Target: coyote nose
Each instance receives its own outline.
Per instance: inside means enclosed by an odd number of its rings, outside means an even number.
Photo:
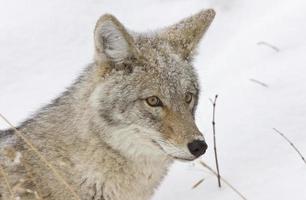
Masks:
[[[206,151],[208,147],[206,143],[204,142],[206,141],[200,140],[195,140],[190,143],[188,143],[188,148],[192,155],[196,156],[197,157],[198,157],[204,154]]]

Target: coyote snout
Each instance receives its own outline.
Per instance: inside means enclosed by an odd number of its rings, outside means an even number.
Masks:
[[[202,134],[198,129],[195,123],[193,115],[189,110],[185,110],[187,111],[182,111],[175,114],[171,112],[165,117],[164,122],[163,128],[161,130],[162,137],[164,142],[160,143],[165,152],[172,157],[181,160],[193,160],[199,157],[205,153],[208,147]],[[191,101],[189,107],[193,107],[193,101]]]

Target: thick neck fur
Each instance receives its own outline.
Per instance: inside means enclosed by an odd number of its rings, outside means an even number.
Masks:
[[[57,168],[64,174],[66,179],[79,192],[82,199],[110,199],[114,200],[118,199],[146,199],[150,197],[167,171],[168,166],[172,161],[163,153],[156,154],[136,153],[142,147],[135,143],[137,149],[124,152],[114,148],[105,142],[100,136],[102,131],[110,131],[115,128],[108,127],[102,123],[100,128],[92,124],[95,117],[89,108],[91,94],[95,89],[97,83],[103,80],[103,74],[106,73],[93,63],[84,73],[77,82],[50,105],[45,107],[35,116],[31,119],[23,123],[19,128],[47,158]],[[27,163],[31,164],[35,163],[39,169],[32,169],[36,174],[45,173],[44,178],[54,181],[49,183],[50,187],[42,186],[38,183],[39,187],[44,188],[43,193],[48,193],[51,189],[55,199],[62,199],[62,196],[56,196],[66,189],[56,183],[51,172],[45,172],[46,168],[37,158],[33,158],[33,152],[28,152],[24,157]],[[126,191],[135,191],[127,195]]]

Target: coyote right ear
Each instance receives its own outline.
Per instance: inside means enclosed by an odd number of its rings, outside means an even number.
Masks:
[[[182,20],[178,23],[171,26],[161,31],[160,37],[170,42],[174,49],[182,58],[190,61],[194,55],[198,44],[210,25],[213,20],[215,16],[215,11],[212,9],[206,9],[208,10],[203,10],[192,16]]]
[[[137,50],[134,44],[134,41],[131,35],[127,31],[124,27],[113,15],[105,14],[97,21],[94,33],[95,51],[95,58],[97,62],[103,62],[108,61],[116,63],[123,63],[126,59],[137,56]]]

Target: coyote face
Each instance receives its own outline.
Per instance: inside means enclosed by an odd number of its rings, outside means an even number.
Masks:
[[[204,138],[195,123],[194,117],[199,95],[199,87],[196,74],[191,63],[196,46],[212,21],[215,14],[213,10],[206,10],[158,32],[146,34],[129,33],[117,19],[110,15],[103,15],[97,23],[95,31],[95,46],[96,50],[95,63],[106,71],[101,81],[97,85],[90,98],[90,103],[93,114],[92,123],[98,132],[103,140],[115,149],[131,157],[146,155],[151,156],[165,154],[173,158],[184,160],[192,160],[204,154],[207,148]]]

